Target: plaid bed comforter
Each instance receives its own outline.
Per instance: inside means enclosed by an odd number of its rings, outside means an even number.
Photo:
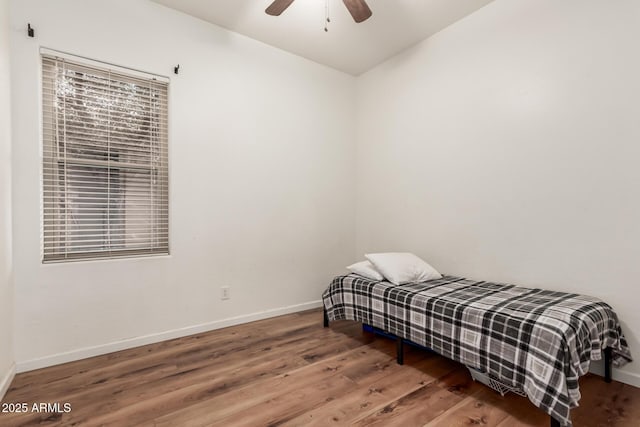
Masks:
[[[354,274],[336,277],[322,296],[329,320],[347,319],[363,322],[432,349],[443,356],[480,370],[510,386],[523,390],[534,404],[565,425],[571,425],[569,410],[577,405],[580,398],[578,378],[588,372],[590,360],[600,360],[603,348],[612,347],[613,365],[619,367],[632,360],[615,312],[609,305],[593,297],[567,293],[519,287],[513,285],[478,281],[449,276],[421,283],[395,286],[387,282],[373,281]]]

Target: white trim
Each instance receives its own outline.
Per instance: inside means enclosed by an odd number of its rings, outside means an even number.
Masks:
[[[613,368],[612,371],[612,379],[620,382],[640,388],[640,374],[626,371]]]
[[[308,302],[234,317],[162,332],[91,347],[87,347],[66,352],[29,360],[17,363],[17,372],[20,373],[100,355],[186,336],[259,320],[311,309],[323,306],[321,300]],[[322,325],[322,319],[318,318],[318,324]]]
[[[13,362],[8,371],[5,375],[0,382],[0,401],[3,399],[10,386],[10,385],[14,378],[16,373],[16,364]]]
[[[620,382],[640,388],[640,374],[628,371],[623,369],[619,369],[612,366],[612,379]],[[601,359],[600,361],[591,361],[589,372],[604,377],[604,363]]]

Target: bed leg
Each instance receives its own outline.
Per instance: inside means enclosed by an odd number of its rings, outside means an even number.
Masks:
[[[329,326],[329,321],[326,309],[323,304],[323,325],[325,328]]]
[[[400,366],[404,364],[404,343],[402,338],[397,336],[396,340],[397,346],[397,362]]]
[[[561,426],[560,422],[551,416],[550,417],[550,427],[561,427]]]
[[[607,383],[611,383],[612,379],[612,373],[611,369],[612,361],[612,349],[611,347],[607,347],[604,351],[605,374],[605,382]]]

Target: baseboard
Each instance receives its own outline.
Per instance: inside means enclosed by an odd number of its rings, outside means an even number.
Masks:
[[[634,373],[613,368],[612,371],[612,379],[620,382],[640,388],[640,374]]]
[[[620,382],[640,388],[640,374],[630,372],[612,367],[612,379]],[[604,361],[591,361],[589,372],[597,375],[604,376]]]
[[[14,362],[10,367],[8,371],[0,380],[0,402],[8,390],[15,376],[16,372],[16,365]]]
[[[29,371],[96,356],[154,343],[236,325],[320,307],[322,304],[321,300],[293,305],[215,321],[148,335],[80,349],[29,360],[17,363],[16,367],[18,373]]]

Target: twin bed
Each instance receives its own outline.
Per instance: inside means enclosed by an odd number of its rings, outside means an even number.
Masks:
[[[332,320],[354,320],[381,330],[396,337],[398,341],[398,362],[402,363],[403,344],[405,340],[433,350],[441,355],[483,372],[512,388],[523,391],[532,403],[551,415],[551,426],[571,426],[570,409],[577,406],[580,397],[578,378],[588,372],[590,360],[600,360],[605,354],[606,380],[610,381],[610,365],[618,367],[630,361],[631,357],[616,315],[610,306],[596,298],[575,294],[526,288],[508,284],[474,281],[463,278],[448,276],[424,282],[396,286],[388,282],[371,280],[355,274],[337,276],[324,293],[325,327]]]

